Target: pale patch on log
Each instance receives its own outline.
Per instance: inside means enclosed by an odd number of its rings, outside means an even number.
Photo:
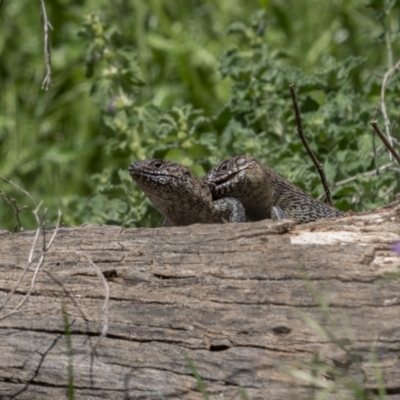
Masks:
[[[371,244],[379,242],[382,243],[391,243],[397,239],[399,236],[393,233],[383,238],[381,237],[381,233],[373,234],[367,234],[360,232],[359,233],[342,231],[332,232],[301,232],[296,236],[291,237],[291,244],[296,245],[310,244],[325,245],[343,244],[352,243],[357,243],[365,245]]]
[[[391,242],[400,238],[400,205],[393,205],[373,213],[300,225],[287,221],[145,229],[124,229],[113,226],[88,226],[60,229],[50,251],[45,257],[29,299],[18,312],[0,321],[0,399],[65,398],[68,384],[68,363],[72,361],[75,399],[203,399],[184,354],[191,358],[211,398],[240,399],[240,387],[245,390],[249,399],[311,399],[324,389],[338,388],[328,399],[355,398],[343,381],[350,380],[372,391],[372,396],[378,392],[377,369],[382,373],[389,400],[400,397],[400,279],[398,275],[400,260],[390,249]],[[35,232],[24,232],[12,235],[0,230],[0,306],[14,287],[27,260]],[[28,270],[20,286],[0,313],[0,317],[8,313],[28,291],[33,274],[33,267]],[[94,262],[108,280],[109,294],[107,336],[97,342],[104,325],[104,308],[105,288],[90,262]],[[68,356],[62,310],[63,302],[71,326],[72,356]],[[41,257],[39,246],[33,256]]]

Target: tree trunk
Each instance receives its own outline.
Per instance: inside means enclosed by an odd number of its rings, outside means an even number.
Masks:
[[[124,229],[114,226],[87,226],[59,229],[52,245],[41,263],[43,236],[39,236],[29,268],[15,292],[10,296],[27,265],[36,232],[13,234],[0,231],[0,306],[10,297],[0,312],[0,399],[57,399],[68,398],[84,399],[202,399],[201,382],[211,399],[313,399],[317,393],[330,392],[329,399],[355,398],[351,383],[373,396],[385,390],[390,400],[400,397],[400,298],[399,259],[390,249],[390,244],[400,237],[400,204],[395,204],[368,214],[298,225],[290,221],[213,225],[149,229]],[[47,230],[46,243],[55,230]],[[194,371],[202,380],[195,380]]]

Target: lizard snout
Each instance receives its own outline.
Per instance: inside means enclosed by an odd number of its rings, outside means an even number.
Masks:
[[[128,169],[131,175],[138,171],[140,168],[140,162],[135,162],[131,164]]]

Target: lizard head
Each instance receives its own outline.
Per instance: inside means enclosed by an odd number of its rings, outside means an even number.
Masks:
[[[252,181],[249,178],[249,170],[254,170],[258,169],[258,163],[256,159],[247,155],[240,155],[242,156],[237,156],[222,162],[209,171],[203,180],[210,185],[213,195],[213,197],[218,198],[225,197],[238,191],[242,191],[246,190],[246,186],[252,185]]]
[[[186,225],[193,222],[188,222],[193,215],[194,220],[202,209],[212,203],[212,196],[208,185],[200,179],[196,177],[185,167],[177,163],[156,159],[151,160],[145,160],[132,163],[129,167],[129,171],[132,178],[143,191],[158,211],[168,220],[176,225]]]
[[[246,209],[246,213],[249,219],[255,221],[271,217],[271,205],[272,191],[265,173],[261,164],[253,157],[246,155],[240,155],[224,161],[209,171],[203,181],[209,185],[214,200],[227,197],[231,197],[239,200]]]
[[[129,171],[132,178],[148,196],[151,200],[152,198],[151,194],[156,194],[164,191],[179,190],[179,187],[187,185],[194,177],[187,168],[177,163],[172,162],[159,159],[153,159],[151,160],[145,160],[132,163],[129,167]]]

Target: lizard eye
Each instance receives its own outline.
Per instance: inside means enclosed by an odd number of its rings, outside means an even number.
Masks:
[[[154,167],[158,169],[162,167],[162,163],[160,162],[155,162],[153,165]]]
[[[220,168],[221,171],[226,171],[228,168],[227,164],[223,164]]]

